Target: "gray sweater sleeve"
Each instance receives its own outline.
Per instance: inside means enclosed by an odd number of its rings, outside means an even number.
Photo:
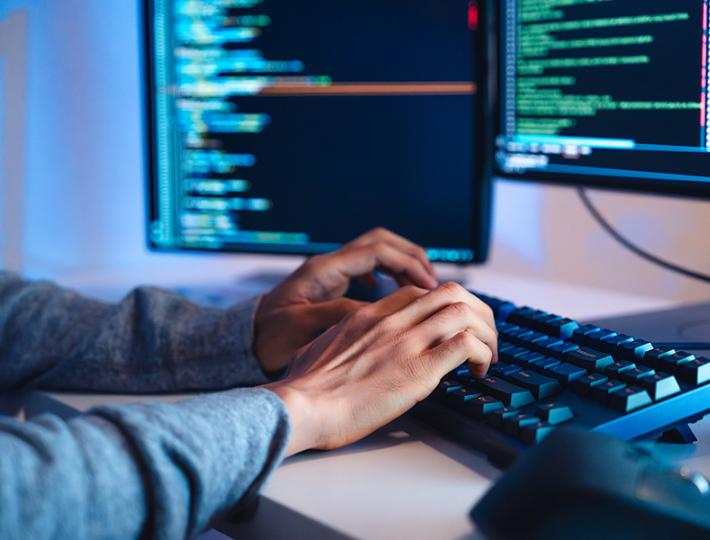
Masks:
[[[243,389],[196,398],[175,404],[149,404],[99,408],[67,422],[52,416],[40,417],[32,421],[0,420],[0,538],[10,540],[29,538],[35,540],[187,539],[203,530],[213,518],[256,492],[265,479],[280,461],[288,442],[289,422],[282,403],[275,394],[263,389]]]
[[[10,273],[0,272],[0,389],[23,388],[111,392],[162,392],[211,390],[261,384],[268,381],[252,351],[253,318],[258,298],[226,310],[199,307],[168,291],[151,288],[137,288],[118,304],[109,304],[85,298],[75,293],[44,282],[29,283]]]

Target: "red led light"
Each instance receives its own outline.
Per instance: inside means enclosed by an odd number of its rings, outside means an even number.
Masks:
[[[479,22],[479,10],[477,1],[474,0],[469,3],[468,12],[468,25],[470,29],[475,31],[478,30]]]

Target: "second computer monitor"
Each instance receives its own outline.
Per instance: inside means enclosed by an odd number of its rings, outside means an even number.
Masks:
[[[272,0],[148,0],[145,7],[147,55],[150,177],[149,238],[153,248],[306,253],[326,252],[373,227],[385,226],[427,247],[433,260],[467,262],[485,259],[488,230],[488,186],[481,156],[476,85],[481,66],[474,65],[477,11],[468,0],[314,0],[299,2]]]
[[[545,0],[511,0],[487,3],[497,18],[492,24],[498,61],[498,86],[490,95],[498,101],[497,160],[498,172],[506,177],[628,189],[658,191],[682,195],[710,197],[710,161],[708,0],[549,1]]]

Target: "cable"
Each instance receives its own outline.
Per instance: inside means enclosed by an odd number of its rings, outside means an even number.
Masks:
[[[603,229],[607,231],[614,239],[626,248],[647,261],[671,271],[706,283],[710,283],[710,275],[705,274],[684,268],[673,263],[662,259],[644,250],[623,236],[608,222],[591,201],[585,189],[581,187],[577,189],[578,194],[584,205],[590,213]]]

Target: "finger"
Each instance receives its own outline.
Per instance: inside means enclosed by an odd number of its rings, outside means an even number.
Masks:
[[[436,313],[411,330],[426,348],[434,347],[443,342],[464,331],[470,332],[487,346],[492,351],[492,361],[497,362],[497,332],[491,328],[469,304],[461,302],[449,305]]]
[[[367,311],[371,311],[374,316],[381,318],[394,314],[410,304],[417,299],[427,294],[429,290],[411,286],[406,286],[363,309]]]
[[[476,377],[484,376],[487,372],[492,360],[492,352],[488,346],[469,331],[462,331],[424,354],[424,360],[431,370],[436,383],[452,370],[464,363],[467,362],[472,375]]]
[[[456,303],[464,303],[469,305],[486,323],[494,332],[496,328],[493,312],[486,304],[458,284],[451,282],[443,285],[414,301],[397,315],[402,325],[406,327],[410,327],[420,323],[447,306]]]
[[[307,322],[307,325],[315,331],[320,331],[330,327],[338,323],[348,315],[364,306],[369,305],[365,302],[361,302],[346,298],[340,298],[335,300],[309,305],[303,309],[302,315]]]
[[[358,247],[329,255],[330,263],[337,267],[342,274],[348,277],[357,277],[370,273],[376,269],[380,269],[393,276],[405,276],[415,285],[429,289],[436,287],[437,283],[431,276],[420,260],[408,254],[398,250],[383,241],[372,244]]]
[[[385,228],[376,228],[346,245],[345,248],[349,246],[358,246],[369,245],[376,242],[381,241],[389,244],[393,247],[418,259],[427,270],[430,276],[436,280],[436,275],[434,267],[429,258],[426,252],[422,247],[411,241]]]

